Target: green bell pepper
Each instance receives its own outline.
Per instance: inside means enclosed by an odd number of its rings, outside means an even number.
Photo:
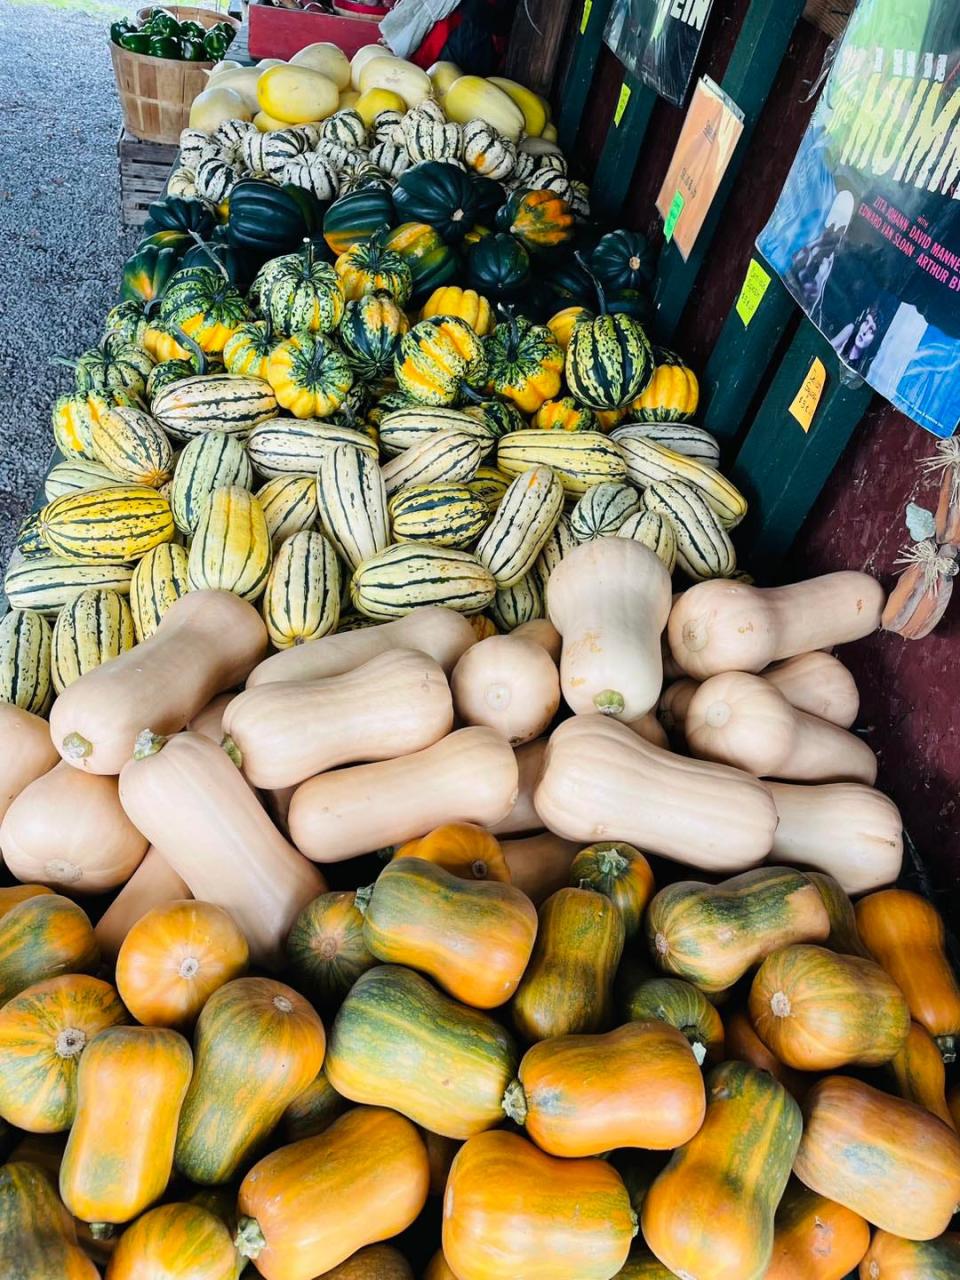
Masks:
[[[149,30],[151,35],[174,37],[178,35],[180,26],[178,19],[172,14],[164,10],[157,10],[144,25],[144,30]]]
[[[139,54],[149,54],[152,37],[147,31],[131,31],[122,35],[117,43],[124,49]]]
[[[219,62],[225,57],[228,43],[222,33],[211,31],[204,38],[203,43],[208,59],[214,62]]]
[[[215,24],[209,31],[221,33],[225,36],[228,44],[232,42],[236,35],[236,28],[229,23],[221,21]]]
[[[183,53],[182,44],[178,37],[166,35],[152,34],[149,39],[148,52],[150,56],[166,59],[178,60],[182,59]]]
[[[189,39],[202,41],[206,33],[205,28],[200,24],[191,20],[180,22],[178,35],[183,39]]]
[[[207,60],[207,53],[204,44],[202,40],[185,37],[181,37],[182,55],[182,60],[187,61],[203,62]]]
[[[110,24],[110,38],[112,42],[119,45],[121,36],[136,30],[136,28],[128,19],[121,19]]]

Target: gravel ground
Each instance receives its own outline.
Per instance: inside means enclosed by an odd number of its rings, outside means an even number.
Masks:
[[[69,370],[51,363],[53,355],[73,356],[99,339],[104,315],[115,300],[121,266],[136,242],[136,232],[122,227],[115,143],[121,119],[105,32],[112,12],[105,7],[82,13],[56,7],[6,3],[0,4],[0,142],[0,231],[4,248],[0,258],[0,565],[5,565],[17,523],[30,507],[53,450],[49,419],[52,402],[73,382]]]

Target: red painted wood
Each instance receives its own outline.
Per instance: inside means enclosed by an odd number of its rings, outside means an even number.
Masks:
[[[265,5],[251,4],[249,11],[249,51],[255,58],[272,57],[287,59],[310,43],[327,42],[337,44],[349,58],[363,45],[379,43],[379,22],[369,19],[325,14]]]

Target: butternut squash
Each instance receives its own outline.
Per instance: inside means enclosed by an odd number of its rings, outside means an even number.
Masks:
[[[164,736],[182,729],[217,693],[240,684],[266,651],[267,635],[261,616],[253,606],[227,591],[192,591],[175,601],[149,639],[89,672],[65,689],[55,702],[50,717],[51,737],[63,757],[72,766],[92,773],[117,774],[133,754],[138,735],[145,729]]]
[[[699,686],[698,682],[685,677],[674,681],[663,690],[658,705],[659,718],[671,745],[677,750],[686,752],[687,746],[685,731],[686,716],[691,701]]]
[[[16,797],[32,782],[51,769],[60,758],[51,739],[47,720],[12,704],[0,702],[0,822]]]
[[[765,588],[719,579],[696,584],[682,595],[672,609],[668,625],[669,644],[674,658],[685,673],[699,680],[727,671],[759,672],[776,661],[859,639],[878,629],[885,596],[880,584],[867,574],[844,570],[783,587]]]
[[[237,696],[235,692],[229,691],[216,696],[189,721],[186,727],[192,732],[196,732],[219,744],[223,736],[223,715],[230,702]]]
[[[873,788],[857,783],[830,783],[808,787],[771,781],[768,785],[779,819],[774,835],[770,858],[774,861],[815,868],[832,876],[848,894],[858,894],[892,883],[900,874],[903,851],[903,829],[900,814],[892,800]]]
[[[913,1242],[882,1231],[876,1231],[858,1270],[859,1280],[954,1280],[960,1273],[960,1233],[946,1233],[928,1242]]]
[[[486,827],[498,823],[510,812],[516,800],[518,785],[517,763],[507,741],[488,727],[472,727],[459,730],[432,746],[394,760],[350,767],[310,779],[299,786],[291,801],[288,818],[292,840],[307,857],[326,862],[336,861],[419,836],[446,822],[470,821]]]
[[[873,959],[858,933],[853,902],[836,879],[824,873],[812,871],[806,871],[807,878],[818,888],[830,919],[831,931],[826,943],[829,949],[840,954],[858,956],[864,959]]]
[[[460,659],[453,671],[450,685],[457,714],[462,724],[486,726],[498,732],[514,746],[529,742],[539,737],[549,726],[560,705],[560,678],[554,661],[541,645],[513,634],[488,637],[469,648]]]
[[[16,884],[9,887],[0,887],[0,920],[22,902],[36,897],[52,895],[52,891],[48,886],[27,884]]]
[[[814,651],[780,661],[762,671],[762,678],[779,690],[793,707],[848,730],[854,724],[859,710],[859,692],[852,675],[837,658],[826,652]]]
[[[864,1219],[850,1210],[811,1191],[792,1178],[777,1210],[772,1260],[763,1280],[844,1280],[861,1261],[870,1243],[870,1228]]]
[[[550,621],[544,618],[535,618],[516,627],[510,634],[516,637],[535,642],[549,654],[555,664],[559,665],[562,648],[562,637]]]
[[[496,836],[519,834],[539,830],[542,824],[534,806],[534,793],[542,770],[549,739],[542,737],[515,747],[515,755],[518,771],[518,793],[516,801],[507,816],[489,829]]]
[[[150,910],[165,903],[189,898],[191,894],[186,882],[175,872],[155,848],[150,847],[139,865],[106,910],[95,927],[95,936],[105,959],[111,962],[115,960],[124,939],[132,926]]]
[[[284,939],[303,906],[327,888],[322,876],[281,836],[227,754],[203,736],[185,731],[165,741],[150,738],[144,743],[144,754],[125,765],[120,780],[120,797],[127,814],[189,887],[193,896],[227,909],[245,934],[253,961],[269,966],[281,965]]]
[[[322,637],[273,655],[254,668],[247,680],[248,687],[275,681],[303,681],[342,674],[391,649],[402,648],[417,650],[428,655],[449,675],[458,660],[477,638],[468,618],[451,610],[435,606],[424,606],[393,622]]]
[[[758,776],[817,782],[852,781],[871,784],[876,780],[877,764],[875,755],[863,740],[829,722],[795,709],[774,685],[760,677],[740,672],[731,672],[710,677],[694,692],[687,710],[683,731],[690,749],[695,756],[739,767]]]
[[[44,1169],[37,1164],[18,1157],[0,1167],[0,1273],[8,1280],[98,1280],[99,1272],[77,1243],[77,1234],[74,1223],[60,1201]]]
[[[797,1101],[802,1101],[814,1078],[793,1070],[781,1063],[760,1039],[753,1027],[745,1010],[737,1010],[725,1020],[725,1057],[730,1060],[738,1061],[767,1072],[783,1086]]]
[[[650,711],[635,720],[626,722],[631,729],[650,744],[664,750],[669,749],[669,740],[666,732],[654,712]]]
[[[0,826],[0,847],[9,868],[19,879],[63,887],[80,894],[101,892],[122,884],[133,874],[146,852],[147,842],[122,810],[116,777],[81,773],[62,760],[52,769],[28,785],[10,806]]]
[[[434,863],[453,875],[468,880],[491,880],[510,883],[511,877],[499,841],[489,832],[472,823],[451,823],[440,826],[419,839],[411,841],[397,847],[393,859],[412,857]]]
[[[625,726],[598,715],[574,717],[561,725],[552,734],[541,779],[535,794],[536,809],[546,826],[557,835],[587,843],[620,839],[647,851],[719,873],[744,869],[762,860],[770,850],[777,818],[770,792],[759,780],[729,766],[691,760],[650,745]]]
[[[501,845],[513,885],[521,890],[538,906],[559,889],[568,885],[572,863],[581,846],[546,831],[526,838],[501,841]]]
[[[277,682],[245,690],[234,699],[224,713],[223,726],[232,754],[253,786],[271,789],[294,785],[326,770],[354,762],[387,760],[428,748],[453,728],[453,703],[444,673],[438,664],[422,653],[400,649],[384,653],[341,675],[304,682]]]
[[[911,1022],[908,1035],[896,1056],[889,1062],[889,1070],[896,1082],[897,1091],[901,1097],[922,1107],[955,1130],[957,1126],[946,1099],[946,1071],[939,1047],[928,1031],[917,1022]]]
[[[660,639],[670,611],[670,576],[657,556],[642,544],[628,539],[603,538],[579,545],[565,557],[550,575],[547,591],[548,617],[563,638],[560,677],[564,699],[576,714],[597,712],[631,721],[653,708],[659,696],[663,678]]]

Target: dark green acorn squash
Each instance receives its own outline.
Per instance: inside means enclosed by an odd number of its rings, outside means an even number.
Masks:
[[[311,193],[290,184],[280,186],[258,179],[244,179],[236,184],[230,195],[227,225],[227,241],[233,247],[269,257],[292,251],[300,246],[304,239],[314,236],[321,226],[321,205]]]
[[[648,292],[656,270],[656,256],[645,236],[638,232],[618,229],[603,236],[591,251],[588,260],[590,268],[610,296],[626,289],[644,294]]]
[[[347,302],[339,327],[339,339],[357,379],[366,384],[377,382],[392,372],[394,356],[398,342],[408,326],[404,312],[391,295],[384,291],[378,291]]]
[[[215,218],[208,203],[200,200],[174,196],[168,196],[149,205],[147,220],[143,226],[143,237],[149,237],[158,232],[167,231],[196,232],[202,236],[207,236],[214,230]]]
[[[492,182],[499,195],[456,166],[445,162],[435,161],[417,165],[400,176],[393,192],[393,202],[400,219],[429,224],[437,230],[446,242],[456,245],[488,213],[502,200],[502,188]]]
[[[208,267],[222,270],[231,282],[244,290],[248,287],[256,273],[255,261],[250,255],[222,240],[215,240],[195,242],[184,254],[180,265],[184,267]]]
[[[383,242],[384,246],[400,255],[410,269],[412,280],[412,290],[410,300],[413,304],[421,303],[438,287],[452,282],[457,278],[461,268],[461,260],[456,248],[446,243],[434,227],[418,222],[405,222],[386,233]]]
[[[525,248],[512,236],[503,231],[484,237],[469,247],[467,254],[467,280],[470,287],[496,299],[512,298],[528,281],[530,274],[530,258]]]
[[[139,247],[125,262],[122,270],[120,296],[122,301],[150,302],[162,295],[169,281],[180,265],[181,257],[179,250],[172,247],[161,247],[149,243]]]
[[[375,234],[395,225],[397,220],[390,192],[374,187],[354,191],[341,197],[328,207],[323,219],[323,236],[333,253],[339,255],[356,243],[365,243]]]

